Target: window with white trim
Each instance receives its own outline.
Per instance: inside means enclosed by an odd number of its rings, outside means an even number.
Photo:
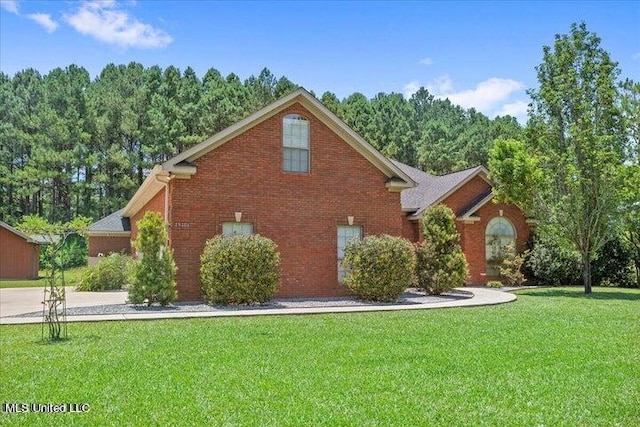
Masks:
[[[358,226],[337,226],[337,244],[338,272],[338,281],[342,283],[346,276],[347,272],[346,268],[342,266],[342,261],[344,258],[345,253],[344,252],[347,242],[353,239],[362,240],[362,227]]]
[[[500,217],[496,217],[489,222],[486,229],[486,272],[487,276],[491,276],[498,277],[500,273],[497,267],[501,265],[509,250],[514,250],[516,234],[513,226],[506,218]]]
[[[283,118],[283,170],[287,172],[294,172],[309,173],[309,142],[310,128],[309,121],[303,117],[298,115],[288,115]]]
[[[226,222],[222,224],[222,236],[229,237],[237,235],[249,235],[253,233],[253,227],[251,223],[233,222]]]

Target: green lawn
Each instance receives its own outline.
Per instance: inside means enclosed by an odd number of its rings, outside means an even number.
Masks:
[[[0,402],[53,403],[75,402],[91,404],[88,414],[0,414],[1,425],[212,425],[369,426],[640,426],[640,290],[597,288],[589,298],[578,288],[522,290],[516,303],[490,307],[352,314],[87,323],[69,325],[70,340],[56,344],[41,344],[39,325],[0,326]]]
[[[39,279],[31,280],[0,280],[0,288],[14,288],[37,287],[44,287],[46,282],[45,276],[49,273],[45,270],[39,271]],[[83,270],[87,267],[77,267],[65,271],[65,281],[68,286],[73,286],[79,278]]]

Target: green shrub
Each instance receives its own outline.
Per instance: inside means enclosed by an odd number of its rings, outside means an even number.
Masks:
[[[581,269],[581,259],[579,253],[561,248],[558,244],[547,239],[536,238],[533,242],[533,248],[529,256],[526,260],[526,264],[529,270],[533,273],[535,284],[549,286],[573,286],[582,284]]]
[[[498,268],[501,277],[504,277],[510,286],[520,286],[526,281],[525,272],[523,268],[525,261],[529,255],[528,250],[520,254],[517,253],[513,244],[509,244],[506,249],[504,258]]]
[[[280,259],[276,244],[270,239],[257,235],[239,235],[231,237],[217,236],[207,241],[201,256],[201,266],[200,270],[201,288],[204,300],[210,304],[262,304],[267,302],[274,296],[280,281],[279,263]]]
[[[97,264],[91,267],[87,267],[84,271],[76,288],[78,291],[95,291],[118,290],[123,288],[128,284],[133,264],[133,259],[129,256],[112,252],[109,256],[101,258]]]
[[[354,239],[347,242],[345,249],[345,256],[342,263],[349,270],[344,281],[352,292],[361,299],[373,301],[391,302],[396,301],[405,289],[412,286],[414,277],[415,261],[415,256],[412,244],[404,238],[384,235],[380,236],[369,236],[360,241]]]
[[[134,246],[142,258],[135,263],[132,282],[129,288],[129,303],[140,304],[146,301],[148,305],[155,303],[166,305],[174,301],[177,297],[175,277],[176,268],[173,258],[173,251],[168,247],[166,225],[159,213],[152,211],[147,211],[142,219],[136,223],[139,231]]]
[[[494,280],[487,282],[487,287],[492,288],[501,288],[505,285],[502,282]]]
[[[438,295],[459,286],[464,285],[468,272],[466,259],[459,244],[460,237],[455,225],[455,215],[451,209],[443,205],[436,205],[426,210],[423,215],[422,226],[424,241],[416,245],[416,274],[418,287],[422,288],[430,294]]]
[[[592,263],[593,282],[595,286],[606,286],[635,287],[633,268],[633,262],[631,252],[623,240],[618,235],[611,240],[607,241],[599,251],[597,257]]]

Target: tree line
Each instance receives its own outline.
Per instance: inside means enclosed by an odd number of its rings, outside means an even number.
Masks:
[[[0,220],[16,224],[24,215],[39,215],[53,222],[66,222],[79,215],[97,219],[123,207],[133,194],[153,166],[202,141],[299,87],[284,76],[277,78],[267,68],[243,81],[234,73],[224,76],[212,67],[200,79],[190,66],[181,72],[177,67],[149,67],[133,62],[127,65],[108,64],[94,80],[84,67],[72,64],[65,68],[57,68],[44,75],[33,69],[27,69],[10,76],[0,72]],[[341,100],[331,92],[323,93],[319,100],[369,142],[387,156],[435,174],[442,174],[481,164],[487,165],[489,149],[496,138],[520,138],[523,130],[514,117],[507,116],[490,119],[474,109],[464,109],[446,100],[438,99],[422,88],[409,99],[398,93],[380,93],[371,99],[360,93],[355,93]]]

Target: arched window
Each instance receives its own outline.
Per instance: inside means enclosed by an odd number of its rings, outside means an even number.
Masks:
[[[500,276],[497,266],[501,265],[504,258],[508,250],[515,250],[515,241],[516,235],[515,230],[511,223],[506,219],[502,217],[496,217],[489,222],[486,229],[486,272],[487,276]]]
[[[309,173],[309,145],[310,125],[308,120],[301,116],[297,115],[288,115],[283,118],[283,170],[287,172],[296,172]]]

